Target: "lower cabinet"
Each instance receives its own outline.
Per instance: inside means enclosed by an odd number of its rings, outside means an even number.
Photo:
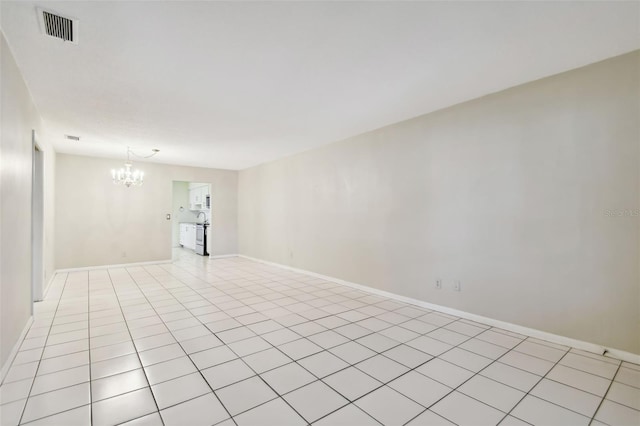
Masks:
[[[196,224],[180,223],[180,231],[179,242],[183,247],[195,250],[196,240]]]

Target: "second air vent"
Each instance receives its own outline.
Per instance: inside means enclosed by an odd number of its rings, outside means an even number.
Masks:
[[[45,10],[38,10],[42,31],[45,35],[59,39],[70,43],[77,44],[78,36],[77,38],[78,21],[74,19],[65,17]]]

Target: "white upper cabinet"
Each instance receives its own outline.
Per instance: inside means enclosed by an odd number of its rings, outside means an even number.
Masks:
[[[206,198],[210,193],[210,185],[202,183],[189,183],[189,190],[190,210],[207,210],[206,202]]]

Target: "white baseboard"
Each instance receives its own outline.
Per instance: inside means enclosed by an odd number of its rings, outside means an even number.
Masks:
[[[606,347],[592,343],[538,330],[499,320],[478,315],[400,295],[359,284],[301,269],[240,254],[239,257],[278,267],[340,284],[381,296],[433,310],[452,315],[469,320],[547,341],[553,343],[567,346],[601,355],[605,354],[610,357],[633,363],[640,364],[640,355],[617,349]]]
[[[57,273],[73,272],[103,269],[129,267],[142,266],[160,264],[165,264],[173,262],[170,258],[169,260],[151,261],[126,263],[122,264],[103,265],[84,267],[73,268],[59,269],[54,272],[54,276],[56,272]]]
[[[33,323],[33,316],[30,316],[21,333],[18,339],[15,343],[7,359],[3,365],[0,371],[0,382],[1,384],[4,380],[14,359],[16,356],[20,347],[30,328]]]
[[[210,260],[216,259],[220,259],[236,257],[240,257],[240,255],[238,254],[229,254],[225,255],[218,255],[212,256],[214,255],[209,255]]]
[[[54,279],[56,274],[59,271],[53,271],[53,272],[49,278],[49,279],[45,288],[43,292],[43,295],[42,300],[46,299],[48,292]]]

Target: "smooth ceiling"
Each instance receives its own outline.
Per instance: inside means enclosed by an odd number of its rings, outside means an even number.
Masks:
[[[242,169],[391,124],[506,88],[574,68],[640,48],[640,2],[141,2],[1,2],[1,26],[58,152],[122,158],[128,144],[141,153],[156,146],[162,152],[151,161],[228,169]],[[60,42],[40,34],[36,13],[37,6],[80,20],[79,45]],[[81,136],[81,142],[65,141],[64,134]]]

